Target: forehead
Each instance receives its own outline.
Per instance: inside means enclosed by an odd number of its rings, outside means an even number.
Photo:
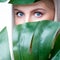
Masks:
[[[33,4],[27,5],[14,5],[14,10],[17,11],[17,10],[20,11],[27,11],[27,12],[31,11],[42,10],[46,10],[47,9],[48,10],[45,4],[41,2],[38,2]]]
[[[26,7],[28,8],[33,7],[31,8],[35,7],[33,8],[40,7],[46,7],[50,8],[54,7],[53,3],[52,2],[41,0],[43,1],[39,1],[35,3],[28,5],[13,5],[13,8],[26,8]]]
[[[26,5],[13,5],[13,7],[19,8],[17,7],[24,8],[22,7],[26,8],[24,7],[30,7],[28,8],[33,7],[41,6],[43,3],[41,2],[37,2],[32,4]]]

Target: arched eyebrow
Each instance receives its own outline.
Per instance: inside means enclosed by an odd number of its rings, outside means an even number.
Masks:
[[[29,12],[33,12],[38,10],[46,12],[46,9],[40,8],[35,8],[33,9]],[[23,12],[23,11],[17,8],[15,8],[12,10]]]
[[[37,11],[42,11],[46,12],[46,9],[40,8],[36,8],[34,9],[30,12]]]
[[[17,9],[14,8],[13,10],[15,11],[25,13],[21,10]]]
[[[14,8],[13,10],[17,11],[21,11],[22,10],[16,9]]]

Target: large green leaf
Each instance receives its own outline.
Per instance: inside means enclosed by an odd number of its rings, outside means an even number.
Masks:
[[[11,60],[10,52],[9,45],[9,41],[8,43],[9,39],[8,41],[8,36],[7,32],[6,27],[0,32],[0,60]]]
[[[54,55],[55,57],[55,55],[60,49],[60,30],[59,30],[56,35],[55,39],[54,43],[55,41],[55,43],[51,52],[51,59]]]
[[[59,42],[59,39],[57,38],[56,39],[56,35],[58,38],[59,35],[57,34],[60,28],[60,22],[46,21],[42,21],[40,22],[36,22],[24,23],[26,24],[19,25],[14,28],[13,35],[13,47],[14,59],[17,60],[46,60],[50,59],[51,55],[50,57],[51,52],[53,49],[54,43],[56,46],[55,41],[57,41],[57,39],[58,39]],[[59,47],[57,51],[60,49]]]
[[[9,4],[10,3],[20,5],[31,4],[35,2],[39,1],[41,0],[10,0]]]
[[[60,60],[60,49],[56,54],[51,60]]]

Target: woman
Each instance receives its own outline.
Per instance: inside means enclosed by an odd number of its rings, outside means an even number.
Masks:
[[[16,25],[25,23],[26,22],[31,22],[45,20],[54,20],[55,14],[55,8],[53,0],[38,0],[37,2],[26,4],[22,4],[20,3],[21,4],[18,3],[17,5],[17,2],[13,3],[13,7],[14,15],[14,20]],[[22,1],[22,3],[25,2],[22,0]],[[21,0],[19,0],[19,1],[20,1]],[[32,0],[32,1],[33,1],[34,0]],[[26,2],[26,0],[25,1]]]

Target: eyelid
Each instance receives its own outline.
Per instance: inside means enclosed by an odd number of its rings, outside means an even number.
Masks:
[[[44,13],[46,12],[41,10],[39,11],[35,11],[35,13],[40,12],[40,13]]]
[[[42,12],[36,11],[38,12],[33,12],[36,13],[41,13],[42,15]]]
[[[33,9],[35,10],[31,11],[32,13],[39,12],[44,13],[48,12],[44,9],[43,9],[37,8],[39,9]]]
[[[42,11],[40,10],[45,11],[47,10],[44,8],[39,7],[41,8],[36,7],[38,8],[32,10],[35,11],[40,11],[38,10]]]
[[[17,14],[16,15],[19,13],[23,13],[24,14],[23,12],[19,11],[15,13]]]
[[[39,18],[43,16],[43,13],[37,13],[37,12],[33,15],[38,18]]]
[[[36,15],[34,14],[39,13],[42,15],[45,13],[38,11],[37,11],[32,14]]]
[[[17,9],[13,9],[14,11],[23,12],[23,11]]]
[[[18,16],[18,13],[23,13],[23,15],[25,15],[23,11],[17,9],[13,9],[15,13],[15,14],[17,17],[20,17],[20,16]],[[21,16],[21,17],[23,17]]]
[[[17,13],[18,12],[19,13],[20,12],[24,14],[24,12],[20,10],[16,9],[12,9]]]

